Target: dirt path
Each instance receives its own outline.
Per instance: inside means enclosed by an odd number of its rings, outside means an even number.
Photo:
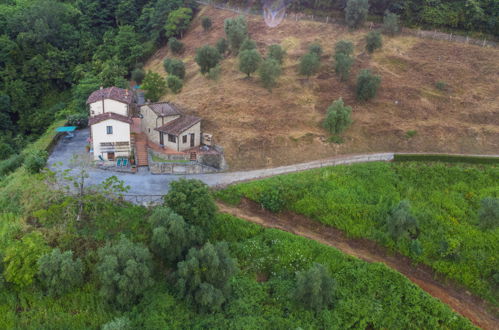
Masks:
[[[329,227],[300,215],[289,212],[274,214],[264,210],[254,202],[244,199],[237,208],[218,203],[219,210],[237,217],[266,227],[279,229],[299,235],[336,248],[347,254],[369,262],[380,262],[401,273],[414,283],[434,297],[448,305],[456,312],[471,320],[475,325],[484,329],[499,329],[499,319],[487,309],[488,304],[482,299],[472,295],[467,291],[448,284],[441,283],[436,280],[434,271],[429,267],[422,265],[414,266],[408,258],[399,254],[390,253],[385,249],[372,241],[364,239],[349,239],[342,231]]]

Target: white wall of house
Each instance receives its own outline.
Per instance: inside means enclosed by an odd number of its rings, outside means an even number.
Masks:
[[[178,137],[179,139],[179,151],[183,151],[192,148],[191,145],[190,141],[191,137],[190,134],[194,134],[194,145],[195,147],[200,145],[201,139],[201,123],[197,123],[190,128],[185,131]],[[183,137],[186,136],[186,143],[182,142],[184,141]]]
[[[100,155],[106,160],[108,160],[108,156],[107,152],[102,152],[100,144],[104,142],[128,142],[130,145],[130,124],[120,121],[112,119],[107,119],[91,126],[92,141],[93,145],[94,159],[98,160]],[[119,152],[115,152],[115,157],[128,157],[130,153],[121,151]],[[107,126],[112,126],[112,134],[107,134]]]
[[[90,104],[90,117],[95,116],[103,113],[104,112],[113,112],[125,116],[129,116],[129,105],[125,103],[117,101],[110,99],[106,99],[103,101],[101,100]]]
[[[143,117],[141,121],[141,129],[147,136],[149,140],[159,145],[160,143],[159,132],[154,129],[159,127],[179,117],[178,115],[174,116],[158,117],[156,113],[153,111],[146,105],[141,107],[141,113]],[[176,149],[176,143],[175,145],[175,151]]]

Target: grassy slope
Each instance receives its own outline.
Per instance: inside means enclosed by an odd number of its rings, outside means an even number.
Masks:
[[[497,252],[499,248],[499,228],[484,231],[479,228],[477,212],[481,199],[488,196],[499,197],[499,168],[495,166],[471,166],[425,165],[418,163],[395,164],[375,163],[335,167],[276,177],[259,181],[232,186],[219,194],[223,198],[234,203],[243,195],[258,202],[262,192],[274,187],[281,189],[286,208],[342,230],[352,237],[366,237],[433,267],[436,271],[461,283],[498,306],[499,300],[497,288],[492,277],[499,267]],[[395,241],[386,233],[385,220],[391,207],[405,198],[410,201],[414,215],[418,218],[420,229],[419,240],[423,248],[423,254],[417,257],[410,252],[410,239]],[[454,247],[447,251],[449,255],[445,256],[441,245],[444,241]],[[456,256],[450,256],[454,251]]]
[[[163,99],[178,102],[204,118],[203,129],[213,134],[216,142],[224,146],[231,168],[237,169],[273,166],[321,158],[341,153],[381,151],[413,151],[495,153],[499,147],[499,98],[498,81],[499,50],[461,44],[421,39],[407,36],[384,37],[384,48],[371,56],[364,53],[364,37],[367,30],[350,32],[344,26],[301,21],[286,21],[274,29],[267,27],[261,17],[249,16],[249,29],[251,37],[257,41],[258,49],[264,54],[267,46],[279,42],[287,51],[283,75],[279,81],[279,86],[270,93],[260,86],[258,76],[248,80],[239,70],[237,58],[229,57],[222,62],[222,75],[219,82],[210,81],[201,75],[194,61],[195,49],[205,44],[214,44],[223,34],[223,19],[237,15],[227,11],[203,8],[183,40],[187,49],[181,57],[187,64],[187,74],[182,92],[178,95],[168,94]],[[340,96],[353,108],[353,126],[345,134],[345,143],[340,146],[323,142],[328,136],[320,125],[328,105]],[[331,56],[335,42],[344,39],[354,41],[356,61],[351,78],[347,83],[341,83],[333,74]],[[355,76],[362,68],[370,68],[382,76],[383,81],[377,99],[367,103],[357,102],[354,97]],[[325,52],[320,73],[309,79],[296,75],[296,67],[299,59],[307,50],[308,43],[321,42]],[[165,46],[146,62],[146,68],[166,75],[162,66],[163,58],[171,55]],[[200,25],[200,16],[210,16],[213,21],[213,29],[205,33]],[[434,86],[438,80],[448,83],[448,91],[440,91]],[[413,138],[406,137],[406,132],[412,130],[417,132]]]

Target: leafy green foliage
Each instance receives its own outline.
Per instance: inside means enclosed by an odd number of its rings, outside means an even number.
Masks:
[[[483,229],[494,229],[499,227],[499,198],[486,197],[481,200],[481,205],[478,214],[480,225]]]
[[[227,52],[228,51],[229,45],[226,39],[225,38],[221,38],[216,42],[216,46],[215,46],[221,56],[224,56]]]
[[[145,97],[153,102],[157,102],[166,92],[167,87],[166,80],[157,73],[149,71],[146,75],[143,81],[142,87],[145,91]]]
[[[7,281],[22,287],[31,285],[38,270],[37,263],[38,259],[44,254],[48,252],[49,248],[43,236],[38,232],[33,232],[23,236],[21,240],[16,241],[9,245],[5,250],[3,261],[4,263],[4,276]]]
[[[331,306],[333,302],[334,298],[335,281],[331,277],[326,268],[322,264],[315,263],[311,268],[305,271],[297,272],[296,277],[296,289],[294,293],[294,299],[297,303],[302,305],[307,308],[317,312]]]
[[[243,42],[248,36],[247,24],[246,19],[242,16],[238,16],[240,17],[229,19],[224,20],[224,30],[231,49],[234,53],[238,52]]]
[[[165,70],[165,71],[171,75],[177,76],[178,78],[183,79],[185,76],[185,64],[181,61],[183,60],[166,58],[163,63]]]
[[[210,17],[205,16],[205,17],[202,18],[201,24],[205,32],[209,31],[211,29],[212,25],[212,21]]]
[[[323,52],[322,46],[318,43],[313,43],[308,46],[309,53],[311,53],[316,55],[319,57],[319,59]]]
[[[80,259],[73,260],[73,255],[72,251],[66,251],[61,253],[60,249],[56,248],[49,254],[43,255],[38,261],[38,277],[45,288],[47,293],[52,296],[59,296],[69,292],[76,287],[81,285],[83,280],[83,265]]]
[[[330,107],[328,107],[327,112],[326,118],[324,122],[324,126],[330,133],[335,134],[340,134],[352,123],[351,116],[351,107],[345,105],[341,97],[332,103]]]
[[[301,57],[299,65],[299,73],[308,77],[309,77],[315,74],[318,70],[320,66],[320,58],[314,53],[308,53]]]
[[[350,41],[345,40],[341,40],[335,44],[335,56],[339,55],[340,54],[344,54],[349,56],[353,55],[354,51],[354,46],[352,42]]]
[[[170,188],[169,192],[164,198],[164,205],[169,207],[175,212],[183,217],[186,222],[195,225],[199,226],[205,230],[209,229],[210,223],[214,216],[216,211],[216,206],[207,185],[198,180],[191,180],[182,179],[170,182]]]
[[[173,54],[179,54],[183,53],[184,49],[184,44],[176,38],[175,37],[171,37],[168,41],[168,44],[167,44],[170,50]]]
[[[111,321],[107,323],[102,326],[102,330],[132,330],[133,328],[132,323],[129,318],[125,317],[116,317]]]
[[[110,302],[116,302],[117,306],[125,307],[129,306],[137,302],[147,288],[152,285],[153,281],[151,275],[151,255],[148,249],[140,244],[135,244],[127,239],[124,235],[118,242],[108,244],[98,250],[98,263],[96,268],[96,272],[100,283],[100,295]]]
[[[175,75],[169,75],[167,78],[167,85],[170,90],[175,94],[176,94],[180,92],[183,86],[183,83],[181,79]]]
[[[211,80],[218,80],[221,74],[221,69],[220,65],[216,65],[215,67],[211,68],[210,69],[207,74],[207,78]]]
[[[169,37],[179,36],[182,38],[183,34],[187,29],[192,17],[192,8],[186,8],[182,7],[177,9],[170,12],[166,21],[165,30],[166,36]]]
[[[261,62],[261,57],[259,53],[256,49],[252,49],[250,50],[242,50],[239,54],[239,67],[240,71],[244,73],[249,77],[250,77],[251,73],[252,73],[256,72]]]
[[[348,0],[345,9],[345,18],[347,25],[351,28],[359,28],[364,22],[366,18],[368,13],[369,5],[368,0]]]
[[[29,172],[34,174],[40,172],[41,169],[44,168],[48,158],[48,154],[47,152],[43,150],[38,150],[40,151],[35,151],[28,153],[24,161],[24,165],[25,167]]]
[[[197,49],[195,59],[196,62],[199,66],[202,74],[206,74],[209,70],[217,65],[221,59],[221,56],[217,49],[208,45],[202,47]]]
[[[404,237],[411,236],[417,237],[418,231],[418,224],[417,219],[411,214],[410,203],[406,200],[402,200],[396,207],[392,209],[387,219],[386,226],[387,224],[387,229],[391,236],[395,239],[400,239]]]
[[[131,76],[132,80],[136,82],[139,86],[140,85],[145,77],[146,74],[144,70],[140,68],[137,68],[132,71]]]
[[[156,207],[149,219],[149,223],[152,229],[151,248],[154,253],[170,263],[178,261],[183,257],[189,248],[201,242],[201,233],[197,227],[187,224],[182,217],[174,212],[170,208],[164,207]]]
[[[342,53],[339,53],[335,55],[335,73],[339,76],[342,81],[345,81],[349,79],[350,73],[351,66],[352,66],[354,61],[352,57],[346,54]]]
[[[257,48],[256,42],[253,40],[249,38],[246,38],[241,45],[239,49],[239,53],[248,50],[256,50]]]
[[[282,72],[280,64],[276,60],[269,58],[262,62],[258,70],[258,73],[262,82],[263,86],[270,91],[274,87],[275,87],[277,83],[277,79],[278,79]]]
[[[387,11],[384,16],[383,19],[383,32],[392,35],[392,36],[400,32],[400,26],[399,15],[396,14],[389,11]]]
[[[285,205],[284,191],[278,187],[273,187],[273,188],[261,192],[259,196],[258,200],[262,207],[272,212],[276,213],[282,211]]]
[[[400,162],[407,161],[419,161],[436,162],[457,163],[480,164],[499,164],[499,160],[497,157],[477,156],[454,155],[436,154],[404,154],[398,153],[394,155],[394,161]]]
[[[356,90],[356,96],[357,100],[364,101],[370,100],[376,96],[379,86],[381,82],[381,77],[377,75],[373,75],[370,70],[366,69],[362,69],[357,77]]]
[[[226,200],[225,196],[246,197],[258,203],[262,192],[276,188],[287,191],[284,210],[290,210],[344,231],[351,237],[367,238],[432,267],[437,272],[464,285],[470,290],[495,304],[499,303],[499,299],[493,278],[497,264],[493,259],[498,249],[497,229],[481,229],[478,211],[483,198],[492,196],[497,199],[499,175],[496,165],[471,165],[436,163],[426,163],[431,160],[423,158],[423,162],[378,163],[338,166],[287,175],[231,186],[217,196]],[[403,235],[406,239],[395,239],[387,229],[387,220],[401,200],[410,200],[411,204],[409,216],[417,219],[418,229],[411,225]],[[414,243],[416,236],[418,243]]]
[[[382,37],[380,32],[376,31],[370,31],[366,36],[366,49],[368,53],[373,53],[376,49],[380,49],[382,46]]]
[[[207,242],[200,250],[192,248],[187,255],[186,260],[179,263],[178,266],[176,287],[180,295],[186,298],[197,305],[202,310],[215,311],[220,310],[221,306],[230,296],[230,285],[229,280],[237,271],[237,261],[230,256],[227,244],[221,242],[214,244]]]
[[[280,64],[282,65],[286,52],[279,44],[273,44],[267,47],[267,57],[275,60]]]

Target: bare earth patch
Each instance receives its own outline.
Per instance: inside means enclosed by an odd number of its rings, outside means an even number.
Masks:
[[[238,69],[238,59],[232,56],[222,60],[222,76],[218,82],[209,80],[200,74],[198,66],[194,61],[195,49],[206,44],[214,45],[219,38],[224,37],[223,20],[237,14],[204,6],[183,39],[187,49],[181,57],[186,64],[187,73],[182,92],[178,95],[168,94],[162,99],[177,102],[191,109],[192,113],[204,118],[203,130],[214,135],[215,142],[223,146],[231,169],[236,170],[278,166],[324,158],[340,154],[394,151],[469,153],[479,154],[496,153],[499,147],[499,50],[449,42],[426,40],[408,36],[384,37],[383,49],[370,56],[364,52],[364,37],[368,30],[350,32],[344,26],[311,22],[286,20],[276,28],[268,28],[260,16],[248,16],[250,36],[257,42],[260,53],[265,54],[267,46],[278,42],[288,51],[278,86],[270,93],[261,86],[257,76],[247,79]],[[321,126],[327,106],[340,97],[353,108],[353,124],[344,135],[345,142],[339,145],[326,142],[329,135]],[[341,83],[334,74],[331,57],[335,43],[342,39],[354,41],[356,61],[348,83]],[[366,103],[357,102],[354,96],[355,76],[363,68],[369,68],[383,77],[377,99]],[[315,41],[323,45],[324,53],[320,73],[309,79],[298,75],[295,70],[300,56],[307,52],[307,45]],[[146,68],[166,76],[162,64],[164,57],[173,57],[164,46],[146,64]],[[200,16],[210,16],[213,22],[212,31],[204,32],[200,23]],[[438,89],[434,84],[440,80],[446,84],[445,90]],[[413,137],[408,136],[407,131],[417,131]]]

